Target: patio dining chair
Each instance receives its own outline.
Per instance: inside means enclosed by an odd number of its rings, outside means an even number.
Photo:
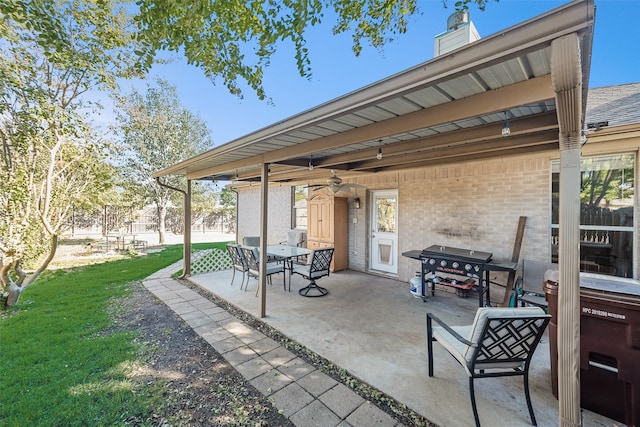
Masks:
[[[548,306],[544,293],[543,286],[545,279],[545,273],[549,270],[558,270],[558,264],[529,260],[523,260],[522,275],[517,279],[514,287],[515,291],[515,306],[534,306],[546,309]]]
[[[227,250],[231,258],[233,265],[233,273],[231,283],[232,286],[235,278],[236,271],[242,272],[242,279],[240,287],[241,291],[244,285],[245,275],[248,271],[248,266],[245,257],[240,249],[240,245],[231,243],[227,245]]]
[[[551,316],[538,307],[510,308],[500,308],[482,307],[477,310],[473,324],[468,326],[449,326],[431,313],[427,313],[427,331],[428,375],[433,378],[433,342],[437,341],[461,364],[469,378],[470,397],[476,427],[480,425],[474,390],[474,379],[479,378],[486,378],[508,376],[523,376],[525,396],[532,425],[537,425],[531,401],[529,389],[529,369],[532,357]],[[434,322],[440,326],[433,326]]]
[[[289,246],[303,247],[305,242],[306,235],[304,231],[300,230],[291,230],[287,232],[287,240],[279,243],[281,244],[285,244]]]
[[[291,230],[287,232],[287,240],[279,243],[283,245],[293,246],[298,247],[305,247],[306,239],[306,232],[299,230]],[[306,255],[296,256],[292,261],[299,264],[307,264],[307,259]]]
[[[257,248],[246,247],[242,246],[241,249],[242,253],[247,261],[249,277],[259,278],[260,271],[259,252]],[[266,263],[266,273],[269,283],[272,284],[271,276],[274,274],[283,273],[283,286],[286,291],[286,282],[285,265],[280,262]],[[248,288],[248,279],[245,288],[245,292]],[[256,291],[256,296],[258,295],[259,285]]]
[[[243,246],[256,247],[260,246],[260,236],[247,236],[243,237]]]
[[[325,276],[329,276],[331,260],[333,256],[334,248],[328,248],[316,249],[309,255],[310,259],[308,263],[303,265],[294,265],[291,271],[292,274],[298,274],[311,281],[307,286],[298,291],[300,295],[308,297],[315,297],[324,296],[328,293],[327,289],[317,285],[316,280]]]

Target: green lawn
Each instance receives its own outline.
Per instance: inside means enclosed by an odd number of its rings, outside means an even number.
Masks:
[[[131,382],[126,374],[144,361],[144,351],[134,341],[135,335],[130,332],[107,332],[112,322],[108,309],[114,302],[126,297],[130,291],[130,283],[142,279],[182,258],[182,245],[176,245],[145,256],[62,270],[47,272],[23,294],[18,305],[0,318],[0,426],[77,426],[126,425],[126,419],[147,419],[153,408],[161,405],[162,385],[147,385]],[[193,244],[195,250],[216,246],[224,249],[225,243],[213,244]]]

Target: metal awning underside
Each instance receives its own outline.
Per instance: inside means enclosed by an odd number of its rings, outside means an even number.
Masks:
[[[474,159],[497,157],[558,148],[558,122],[552,80],[551,41],[575,32],[579,35],[582,73],[583,113],[588,84],[594,17],[593,0],[578,0],[505,30],[245,136],[158,172],[154,176],[181,174],[190,179],[208,179],[250,181],[259,180],[262,163],[270,163],[270,182],[304,183],[328,177],[327,169],[341,170],[342,178],[356,174],[407,169]],[[510,121],[511,135],[503,137],[501,133],[506,118]],[[381,146],[384,157],[379,161],[375,155]]]

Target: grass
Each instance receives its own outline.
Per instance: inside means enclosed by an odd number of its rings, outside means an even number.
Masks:
[[[130,381],[129,374],[143,362],[145,356],[133,333],[112,331],[112,318],[109,313],[114,302],[127,297],[130,292],[128,284],[142,279],[182,258],[182,245],[175,245],[145,256],[47,272],[23,294],[18,305],[0,317],[0,424],[4,426],[47,426],[128,425],[127,419],[147,420],[154,408],[162,405],[163,386],[143,384]],[[213,246],[209,243],[193,245],[195,250]]]

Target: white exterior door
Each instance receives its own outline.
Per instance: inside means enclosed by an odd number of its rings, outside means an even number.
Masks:
[[[398,203],[397,190],[372,191],[371,217],[370,266],[371,269],[394,274],[397,273],[397,264],[398,260],[397,247]]]

